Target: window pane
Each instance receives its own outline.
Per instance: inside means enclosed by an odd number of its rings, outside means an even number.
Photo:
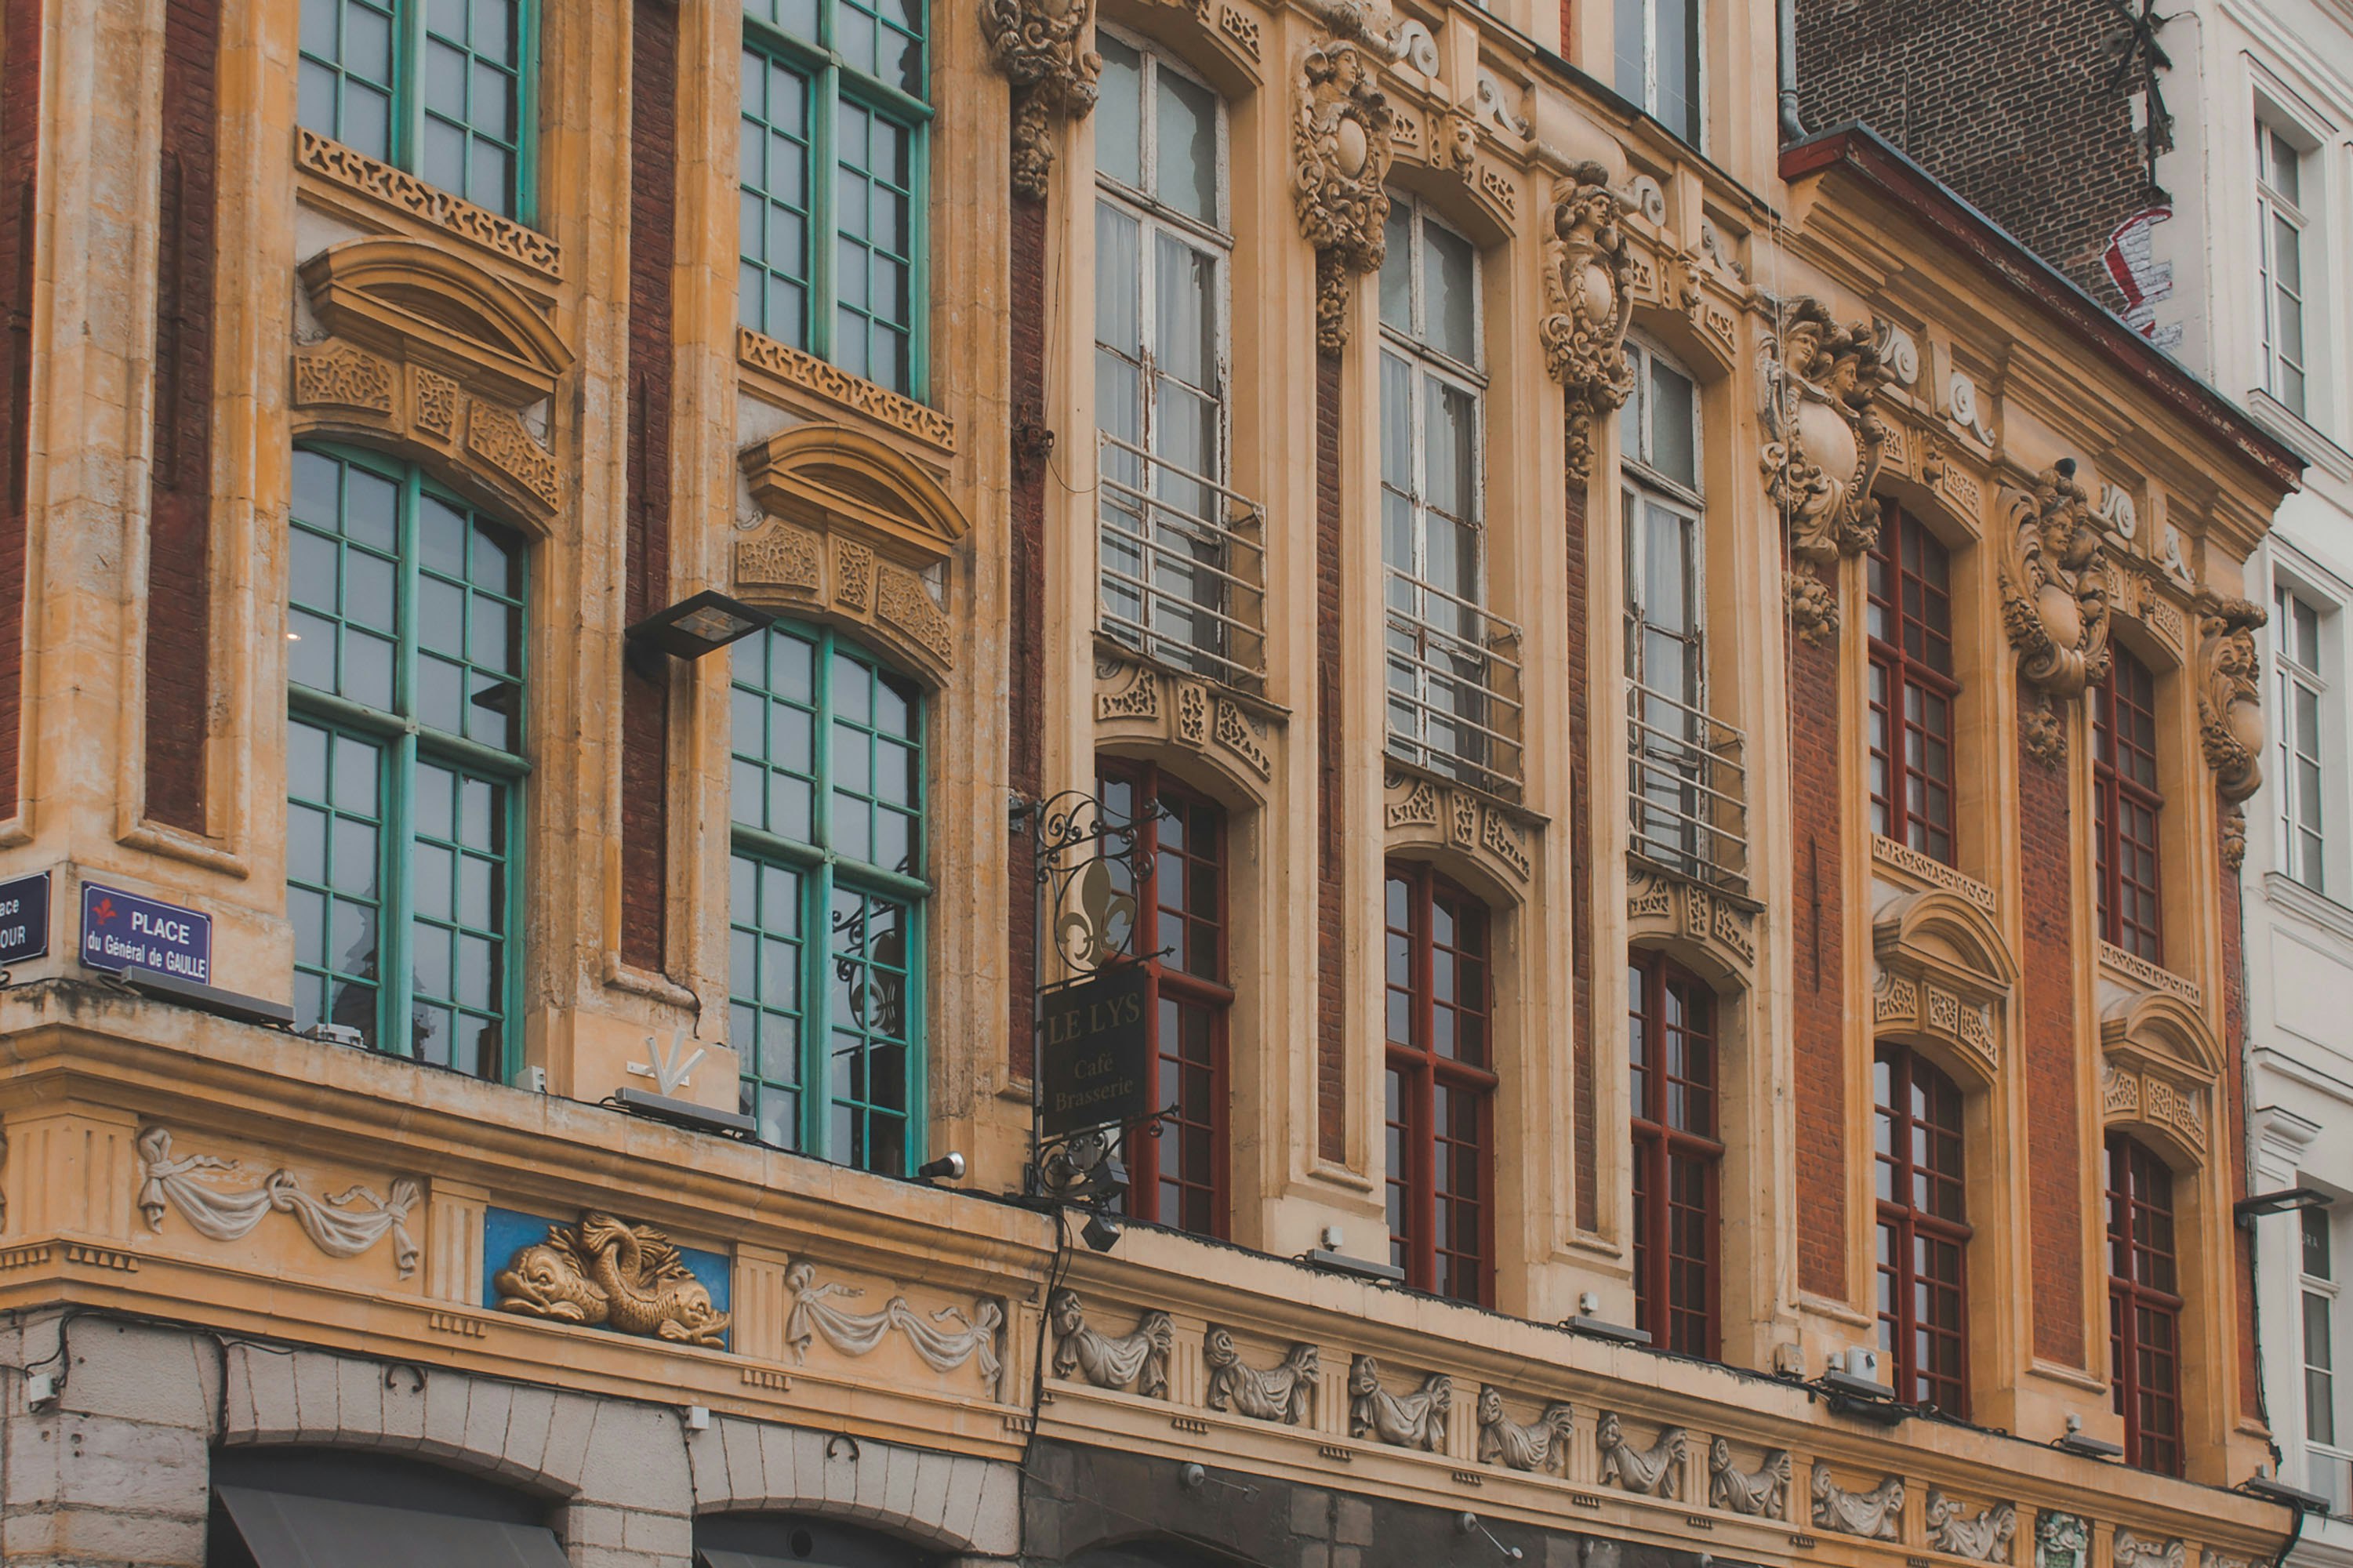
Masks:
[[[1156,196],[1169,206],[1215,226],[1219,221],[1217,99],[1209,89],[1164,67],[1155,71],[1158,86],[1156,140]]]
[[[1656,101],[1651,107],[1658,120],[1693,146],[1702,140],[1702,104],[1700,95],[1700,0],[1651,0],[1657,15]]]
[[[1655,357],[1650,360],[1651,426],[1650,464],[1665,476],[1695,489],[1698,486],[1697,455],[1694,383]]]
[[[1099,100],[1094,113],[1098,171],[1134,189],[1141,189],[1144,184],[1142,165],[1142,56],[1112,37],[1099,33],[1096,45],[1103,60]]]
[[[1425,327],[1430,345],[1463,364],[1475,366],[1479,362],[1476,327],[1475,253],[1468,240],[1428,220],[1422,227],[1430,250],[1423,272],[1423,284],[1428,292]]]
[[[1646,0],[1616,0],[1614,24],[1615,87],[1620,95],[1638,105],[1647,107],[1651,101],[1648,79],[1649,29]]]
[[[808,304],[811,218],[812,82],[782,61],[761,51],[746,48],[742,60],[744,105],[739,146],[739,171],[742,191],[738,239],[743,266],[738,317],[746,326],[799,348],[810,347]]]
[[[1385,247],[1379,279],[1380,316],[1384,324],[1409,334],[1414,329],[1412,304],[1412,278],[1416,260],[1412,240],[1414,226],[1410,203],[1392,196],[1383,235]]]

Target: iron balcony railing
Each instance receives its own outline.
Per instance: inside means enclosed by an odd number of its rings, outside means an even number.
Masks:
[[[1630,851],[1693,879],[1726,890],[1746,892],[1748,858],[1744,736],[1741,731],[1667,694],[1630,680],[1628,693]]]
[[[1219,482],[1166,461],[1106,431],[1099,434],[1100,483],[1101,626],[1106,635],[1161,660],[1249,692],[1262,692],[1265,675],[1264,594],[1264,510]]]
[[[1521,629],[1473,603],[1391,566],[1387,573],[1387,651],[1389,749],[1408,761],[1494,793],[1516,796],[1524,779]]]

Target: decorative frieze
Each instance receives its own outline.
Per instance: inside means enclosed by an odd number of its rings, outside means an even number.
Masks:
[[[1147,1309],[1140,1315],[1134,1331],[1118,1338],[1109,1337],[1088,1326],[1081,1300],[1075,1291],[1066,1288],[1056,1290],[1049,1304],[1048,1316],[1057,1339],[1051,1365],[1054,1375],[1066,1381],[1079,1375],[1096,1387],[1134,1392],[1145,1398],[1165,1399],[1168,1397],[1168,1365],[1174,1336],[1173,1321],[1166,1311]]]
[[[2113,1568],[2183,1568],[2186,1543],[2179,1538],[2158,1541],[2138,1536],[2129,1529],[2118,1528],[2112,1545]]]
[[[1386,95],[1377,84],[1374,60],[1357,43],[1331,37],[1307,49],[1294,87],[1298,100],[1293,139],[1294,206],[1303,237],[1317,254],[1317,342],[1323,352],[1336,353],[1345,346],[1348,333],[1346,315],[1354,275],[1378,271],[1383,259],[1389,200],[1385,184],[1393,156],[1392,113]]]
[[[1991,888],[1898,840],[1875,833],[1871,843],[1873,861],[1957,895],[1989,915],[1996,913],[1996,899]]]
[[[352,408],[389,415],[394,408],[394,370],[386,362],[351,344],[331,341],[318,352],[297,354],[294,363],[294,403],[303,406]],[[446,436],[448,427],[445,420],[440,432]]]
[[[2003,1501],[1971,1514],[1940,1489],[1931,1487],[1926,1496],[1925,1523],[1930,1546],[1936,1551],[1982,1563],[2010,1563],[2012,1560],[2018,1513],[2014,1504]]]
[[[1567,468],[1575,479],[1590,476],[1595,426],[1621,407],[1632,388],[1632,373],[1622,349],[1633,303],[1621,200],[1609,187],[1607,168],[1588,161],[1574,165],[1554,184],[1551,233],[1546,239],[1543,279],[1546,310],[1537,324],[1548,372],[1567,391]]]
[[[1564,1401],[1547,1404],[1535,1422],[1523,1426],[1507,1415],[1503,1393],[1491,1384],[1481,1388],[1476,1410],[1479,1426],[1478,1457],[1481,1462],[1523,1472],[1545,1472],[1565,1476],[1574,1426],[1572,1406]]]
[[[575,1225],[551,1225],[543,1240],[519,1247],[494,1276],[495,1307],[502,1312],[713,1348],[723,1347],[731,1316],[715,1306],[710,1288],[688,1265],[666,1234],[649,1226],[633,1226],[608,1214],[588,1213]]]
[[[2093,513],[2072,459],[2062,459],[2013,502],[1999,569],[2005,629],[2021,658],[2020,675],[2037,694],[2035,721],[2025,724],[2030,750],[2044,765],[2055,767],[2064,756],[2064,729],[2056,704],[2079,699],[2087,687],[2105,679],[2109,665],[2110,605],[2118,590],[2117,572],[2106,551],[2105,528]]]
[[[1815,1529],[1872,1539],[1893,1541],[1901,1540],[1901,1521],[1905,1487],[1901,1476],[1889,1475],[1869,1491],[1854,1492],[1839,1487],[1829,1466],[1816,1463],[1811,1485],[1812,1521]]]
[[[2207,1093],[2204,1089],[2179,1083],[2167,1075],[2109,1057],[2103,1061],[2101,1085],[2103,1118],[2134,1120],[2169,1129],[2192,1148],[2202,1151],[2207,1143]]]
[[[1753,968],[1757,955],[1757,915],[1749,905],[1697,883],[1637,864],[1628,868],[1628,913],[1630,925],[1682,937],[1712,948],[1735,969]],[[1636,929],[1634,935],[1645,934],[1644,929]]]
[[[561,247],[546,237],[303,127],[296,129],[295,161],[298,167],[347,190],[420,220],[554,281],[562,278]]]
[[[1614,1412],[1603,1412],[1597,1421],[1595,1438],[1599,1459],[1598,1479],[1603,1486],[1614,1485],[1626,1491],[1652,1497],[1681,1498],[1683,1494],[1688,1434],[1679,1426],[1663,1428],[1649,1447],[1638,1447],[1625,1436],[1620,1416]]]
[[[1296,1426],[1307,1420],[1320,1364],[1320,1352],[1313,1343],[1293,1343],[1278,1365],[1260,1370],[1243,1363],[1229,1329],[1212,1324],[1205,1335],[1202,1362],[1209,1373],[1206,1403],[1212,1411],[1232,1410],[1253,1419]]]
[[[2088,1521],[2079,1516],[2060,1512],[2043,1511],[2037,1516],[2034,1539],[2033,1568],[2086,1568],[2091,1531]]]
[[[2202,1008],[2202,987],[2196,983],[2143,957],[2102,940],[2096,948],[2101,965],[2129,978],[2144,989],[2171,994],[2194,1009]]]
[[[904,566],[886,562],[879,566],[875,590],[877,619],[895,628],[929,652],[944,666],[954,664],[953,627],[923,580]]]
[[[403,1278],[415,1272],[421,1251],[407,1229],[407,1221],[422,1196],[418,1180],[404,1176],[392,1180],[387,1196],[357,1183],[336,1194],[312,1194],[301,1175],[281,1166],[235,1187],[224,1184],[245,1175],[241,1161],[206,1154],[174,1155],[172,1133],[164,1126],[142,1128],[135,1142],[139,1183],[135,1203],[149,1231],[161,1234],[167,1214],[175,1213],[198,1235],[218,1243],[243,1240],[272,1212],[289,1214],[317,1250],[336,1260],[355,1258],[389,1237],[395,1266]]]
[[[1096,715],[1098,721],[1156,721],[1160,716],[1158,675],[1148,666],[1100,657],[1095,660]]]
[[[1115,725],[1130,736],[1139,725],[1169,741],[1208,755],[1225,765],[1230,775],[1246,784],[1261,784],[1271,781],[1274,763],[1268,721],[1241,701],[1217,693],[1209,684],[1111,651],[1101,643],[1094,670],[1095,714],[1098,723]]]
[[[784,1284],[794,1299],[785,1323],[784,1341],[797,1364],[804,1362],[810,1348],[820,1338],[839,1355],[855,1358],[871,1353],[895,1332],[934,1373],[947,1374],[970,1363],[976,1366],[983,1386],[991,1397],[997,1395],[1002,1371],[1003,1303],[993,1298],[981,1298],[969,1310],[951,1304],[924,1314],[912,1306],[904,1295],[891,1296],[880,1311],[856,1312],[839,1303],[864,1296],[864,1289],[837,1281],[819,1281],[813,1264],[801,1258],[786,1268]]]
[[[748,328],[737,328],[738,361],[834,405],[886,425],[948,454],[956,450],[957,437],[954,422],[944,415],[894,392],[839,369],[825,361]]]
[[[1377,1359],[1361,1353],[1352,1359],[1348,1381],[1350,1435],[1359,1438],[1369,1437],[1390,1446],[1440,1452],[1445,1450],[1452,1386],[1451,1376],[1441,1373],[1428,1374],[1418,1389],[1402,1394],[1386,1390]]]
[[[1514,882],[1527,883],[1533,877],[1533,858],[1527,828],[1517,816],[1467,788],[1444,784],[1423,775],[1389,773],[1386,777],[1385,822],[1391,845],[1437,844],[1469,853]]]
[[[515,413],[476,399],[469,406],[466,442],[468,451],[518,483],[553,511],[563,500],[562,485],[554,456],[533,436]]]
[[[1709,1453],[1709,1506],[1717,1510],[1751,1517],[1778,1520],[1787,1519],[1788,1493],[1792,1472],[1792,1457],[1787,1449],[1768,1450],[1757,1471],[1743,1471],[1736,1465],[1730,1443],[1720,1436],[1711,1442]]]

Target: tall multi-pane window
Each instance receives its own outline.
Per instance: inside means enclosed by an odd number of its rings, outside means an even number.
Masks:
[[[288,908],[296,944],[294,998],[298,1026],[340,1025],[369,1047],[489,1078],[504,1078],[516,1045],[521,802],[523,775],[525,557],[521,540],[405,466],[357,452],[297,448],[290,528]]]
[[[2111,1133],[2104,1148],[2110,1279],[2111,1348],[2114,1406],[2125,1420],[2126,1463],[2153,1472],[2179,1475],[2182,1465],[2182,1416],[2180,1404],[2181,1294],[2178,1272],[2171,1172],[2155,1153],[2125,1134]]]
[[[1712,1359],[1718,1353],[1718,1247],[1721,1161],[1717,1105],[1719,1086],[1715,995],[1704,982],[1657,952],[1636,951],[1629,962],[1634,1268],[1638,1326],[1666,1351]]]
[[[2320,610],[2284,584],[2276,586],[2274,623],[2278,663],[2278,774],[2281,803],[2280,833],[2281,869],[2316,891],[2326,891],[2321,719],[2323,692]]]
[[[1404,194],[1392,193],[1380,278],[1383,552],[1388,582],[1387,655],[1389,742],[1410,760],[1483,784],[1508,761],[1498,754],[1498,705],[1489,700],[1497,624],[1483,613],[1483,388],[1478,258],[1472,244]]]
[[[1627,669],[1634,689],[1630,713],[1633,803],[1632,846],[1636,851],[1699,876],[1715,847],[1703,831],[1707,796],[1704,540],[1698,387],[1679,366],[1639,342],[1627,347],[1635,384],[1620,416]]]
[[[893,391],[921,397],[923,379],[925,154],[929,121],[925,0],[745,0],[740,124],[739,321]]]
[[[2301,1325],[2306,1435],[2311,1444],[2335,1447],[2337,1435],[2333,1320],[2337,1296],[2327,1210],[2309,1207],[2301,1212],[2300,1254],[2302,1280]]]
[[[1689,145],[1703,145],[1704,111],[1702,70],[1703,0],[1615,0],[1615,87],[1620,95],[1638,105]]]
[[[1111,861],[1122,892],[1133,898],[1137,912],[1129,948],[1146,971],[1146,1013],[1158,1079],[1155,1107],[1174,1111],[1174,1119],[1155,1135],[1128,1140],[1129,1213],[1198,1234],[1224,1236],[1228,1228],[1227,1142],[1229,1122],[1228,1021],[1233,997],[1228,965],[1226,910],[1227,861],[1224,812],[1216,803],[1181,786],[1146,763],[1104,761],[1098,767],[1097,798],[1107,824],[1136,826],[1132,856]]]
[[[742,1107],[766,1142],[868,1169],[902,1175],[921,1160],[924,1002],[923,722],[920,689],[845,639],[780,622],[733,647],[730,1039],[741,1058]]]
[[[2110,672],[2093,690],[2095,855],[2101,939],[2141,958],[2161,963],[2158,826],[2164,801],[2158,792],[2157,733],[2154,678],[2147,666],[2125,647],[2113,647]]]
[[[1959,689],[1953,660],[1950,554],[1926,525],[1900,507],[1887,503],[1877,542],[1869,556],[1870,750],[1873,829],[1949,865],[1955,860],[1953,758],[1956,704]]]
[[[1391,1258],[1412,1287],[1484,1304],[1492,1300],[1492,1140],[1494,1089],[1488,911],[1472,895],[1419,863],[1392,861],[1386,880],[1387,1187]]]
[[[436,186],[506,216],[527,217],[533,0],[301,0],[297,113],[300,125],[366,155],[410,171]]]
[[[1101,448],[1101,563],[1103,627],[1113,637],[1229,682],[1256,671],[1257,649],[1239,646],[1231,609],[1235,526],[1251,516],[1226,489],[1229,447],[1226,340],[1231,237],[1227,229],[1223,108],[1215,91],[1164,57],[1103,32],[1097,41],[1103,61],[1096,118],[1096,404]]]
[[[1965,1217],[1961,1093],[1951,1078],[1903,1046],[1881,1045],[1873,1068],[1876,1138],[1878,1315],[1881,1344],[1888,1353],[1898,1399],[1930,1405],[1958,1418],[1968,1415],[1966,1249],[1971,1233]]]
[[[2257,198],[2266,389],[2300,417],[2307,414],[2306,360],[2305,303],[2306,297],[2302,154],[2281,130],[2259,120],[2255,125],[2258,167]]]

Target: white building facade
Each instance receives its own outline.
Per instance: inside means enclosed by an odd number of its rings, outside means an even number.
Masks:
[[[2309,1516],[2290,1562],[2320,1568],[2353,1566],[2353,0],[2200,0],[2173,13],[2158,37],[2173,67],[2162,79],[2175,141],[2154,170],[2172,205],[2112,247],[2108,261],[2139,305],[2137,323],[2309,458],[2303,491],[2284,502],[2247,579],[2268,584],[2270,622],[2257,634],[2265,666],[2269,750],[2261,790],[2248,804],[2242,887],[2250,1017],[2251,1191],[2317,1188],[2333,1205],[2254,1219],[2263,1380],[2281,1479],[2331,1500],[2328,1514]]]

